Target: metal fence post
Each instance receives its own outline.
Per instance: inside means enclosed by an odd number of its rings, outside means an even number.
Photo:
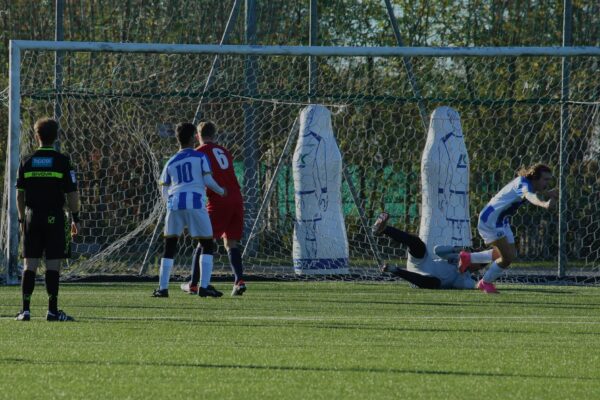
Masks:
[[[569,96],[570,61],[569,57],[562,57],[562,64],[561,104],[560,117],[560,144],[559,152],[560,156],[559,175],[559,214],[558,229],[559,233],[558,244],[558,277],[564,277],[567,266],[567,242],[566,238],[567,224],[567,192],[568,156],[567,150],[569,131],[569,110],[568,106]],[[572,46],[572,7],[571,0],[564,0],[563,21],[563,47]]]

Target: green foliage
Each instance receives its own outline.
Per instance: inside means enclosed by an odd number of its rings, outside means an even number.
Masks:
[[[366,58],[319,58],[317,96],[308,97],[308,59],[302,58],[272,57],[258,60],[257,92],[251,95],[259,121],[260,153],[264,155],[261,183],[267,180],[299,107],[266,104],[271,100],[294,103],[318,102],[342,106],[333,117],[334,131],[369,217],[386,207],[405,228],[416,229],[419,203],[420,157],[425,139],[418,105],[419,99],[428,112],[445,103],[460,111],[471,160],[471,212],[474,217],[489,198],[523,165],[546,160],[558,173],[560,137],[561,60],[554,58],[412,58],[420,99],[413,92],[402,59]],[[139,178],[152,162],[145,159],[133,168],[127,158],[139,151],[115,142],[114,135],[132,132],[140,136],[153,131],[157,122],[191,118],[201,95],[204,101],[203,112],[231,132],[244,133],[244,118],[239,105],[248,95],[244,86],[244,62],[236,57],[222,57],[220,73],[207,94],[202,92],[213,57],[180,57],[137,55],[104,55],[80,53],[65,57],[63,125],[66,151],[77,151],[79,171],[86,182],[84,213],[98,221],[94,229],[112,228],[115,232],[140,223],[150,210],[140,206],[133,217],[118,209],[133,196],[145,197],[136,190],[153,182]],[[392,2],[405,46],[556,46],[561,44],[562,0],[503,1],[499,0],[423,1],[396,0]],[[233,1],[209,0],[96,0],[65,3],[65,40],[90,41],[184,43],[218,43],[225,27]],[[570,235],[582,246],[572,254],[596,260],[600,241],[597,226],[597,164],[586,148],[591,140],[593,102],[597,102],[600,85],[596,60],[585,58],[572,60],[570,137],[568,143],[568,179]],[[331,0],[318,2],[320,46],[397,46],[382,0]],[[6,88],[8,80],[8,39],[52,40],[54,36],[54,2],[15,0],[0,6],[0,85]],[[309,2],[302,0],[257,1],[257,45],[308,45]],[[50,53],[24,58],[23,85],[23,135],[30,138],[33,121],[42,114],[52,115],[55,93],[52,74],[54,55]],[[573,44],[578,45],[600,45],[600,6],[597,2],[573,1]],[[285,217],[276,222],[288,229],[293,208],[289,172],[278,188]],[[245,43],[243,6],[228,43]],[[344,204],[356,235],[361,235],[349,194],[345,187]],[[108,193],[118,201],[109,211],[95,206]],[[149,140],[152,151],[174,148],[173,144]],[[97,154],[88,154],[89,145],[79,138],[94,137]],[[109,166],[118,175],[107,180],[100,170]],[[7,108],[0,109],[0,126],[7,127]],[[555,247],[556,235],[545,229],[545,239]],[[241,143],[229,143],[234,154],[241,154]],[[0,135],[0,148],[6,148],[7,135]],[[0,153],[0,173],[4,169],[5,152]],[[7,105],[7,93],[2,91],[0,101]],[[540,235],[525,225],[528,236]],[[122,188],[131,179],[137,187]],[[538,252],[522,252],[534,259]],[[141,140],[132,134],[132,144]],[[102,163],[91,158],[102,156]]]

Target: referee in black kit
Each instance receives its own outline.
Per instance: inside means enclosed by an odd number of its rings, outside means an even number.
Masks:
[[[32,154],[22,159],[18,170],[17,187],[17,205],[23,245],[24,269],[22,277],[22,309],[16,317],[18,321],[30,321],[30,302],[35,285],[36,271],[42,257],[45,256],[46,273],[45,282],[48,295],[48,311],[46,317],[46,321],[74,321],[72,317],[58,309],[59,275],[61,265],[64,259],[70,257],[70,249],[71,235],[76,235],[79,230],[79,199],[76,176],[68,157],[56,151],[53,146],[58,134],[58,124],[54,119],[42,118],[35,123],[35,135],[40,147]],[[65,195],[71,216],[70,224],[64,211]]]

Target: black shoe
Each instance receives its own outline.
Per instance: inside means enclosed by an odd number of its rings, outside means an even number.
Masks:
[[[223,296],[223,293],[215,289],[212,285],[208,285],[207,288],[198,287],[198,295],[201,297],[215,297],[215,298]]]
[[[372,227],[372,231],[373,235],[377,236],[382,235],[387,225],[387,223],[390,217],[388,213],[384,211],[384,212],[380,213],[376,221]]]
[[[49,321],[60,321],[58,322],[74,321],[74,318],[68,315],[64,312],[64,311],[60,310],[56,314],[49,311],[47,313],[46,320]]]
[[[239,280],[238,282],[234,284],[231,294],[233,296],[241,296],[247,289],[247,288],[244,281],[243,280]]]
[[[388,273],[393,275],[397,275],[397,273],[400,268],[396,266],[394,266],[388,265],[384,263],[381,267],[380,265],[380,272],[383,273]]]
[[[158,288],[154,290],[152,294],[152,297],[161,297],[168,298],[169,296],[168,289],[162,289]]]
[[[30,311],[20,311],[17,315],[15,319],[15,320],[20,321],[30,321]]]

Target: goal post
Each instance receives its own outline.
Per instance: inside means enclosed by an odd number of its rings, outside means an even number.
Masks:
[[[294,193],[288,139],[300,112],[307,104],[324,104],[332,113],[332,125],[343,157],[342,207],[347,228],[352,276],[362,279],[379,279],[379,258],[402,265],[406,251],[381,237],[373,243],[367,227],[382,208],[392,213],[392,224],[417,233],[421,214],[420,163],[426,137],[421,120],[419,102],[431,113],[439,106],[447,105],[459,111],[471,160],[471,212],[473,221],[486,201],[524,165],[540,160],[552,165],[555,175],[564,170],[567,207],[558,215],[529,209],[513,220],[524,271],[533,271],[533,276],[556,275],[557,254],[564,252],[569,262],[566,275],[600,275],[600,213],[598,207],[598,146],[600,134],[600,100],[598,96],[600,47],[486,47],[460,48],[201,45],[131,43],[27,41],[10,41],[9,140],[0,241],[3,251],[0,269],[6,283],[16,280],[19,269],[19,245],[15,181],[20,157],[35,148],[31,134],[34,120],[52,114],[54,93],[52,82],[54,52],[61,51],[64,56],[63,83],[61,91],[61,147],[71,156],[81,182],[83,231],[74,244],[75,257],[65,276],[136,275],[148,253],[147,274],[154,276],[162,246],[151,238],[164,209],[156,184],[164,159],[178,150],[173,138],[158,136],[159,126],[193,120],[200,108],[204,117],[218,123],[220,140],[232,150],[239,179],[246,188],[246,208],[254,210],[246,220],[246,235],[251,234],[252,251],[247,251],[244,261],[250,274],[293,278],[292,237],[294,218]],[[572,58],[569,133],[564,166],[559,155],[561,91],[560,66],[563,56]],[[192,244],[186,237],[179,246],[175,274],[188,275]],[[418,100],[412,94],[401,58],[409,57],[421,92]],[[318,62],[317,96],[310,90],[309,56]],[[568,241],[559,241],[556,226],[559,217],[569,225]],[[222,254],[216,258],[216,273],[229,273],[227,257]],[[216,55],[222,59],[209,88],[204,88]],[[253,107],[253,121],[249,126],[244,117],[246,109]],[[472,225],[475,249],[483,246]],[[248,59],[253,59],[255,72],[247,74]],[[251,91],[246,90],[249,80],[256,87]]]
[[[5,237],[5,248],[3,260],[6,266],[6,283],[13,283],[17,280],[17,269],[19,241],[19,237],[18,214],[16,206],[16,180],[18,167],[20,160],[20,117],[21,91],[20,93],[21,70],[21,48],[18,44],[11,41],[9,47],[9,123],[7,157],[7,175],[8,173],[7,185],[3,190],[9,195],[5,197],[7,201],[6,223],[2,225],[6,227]]]

